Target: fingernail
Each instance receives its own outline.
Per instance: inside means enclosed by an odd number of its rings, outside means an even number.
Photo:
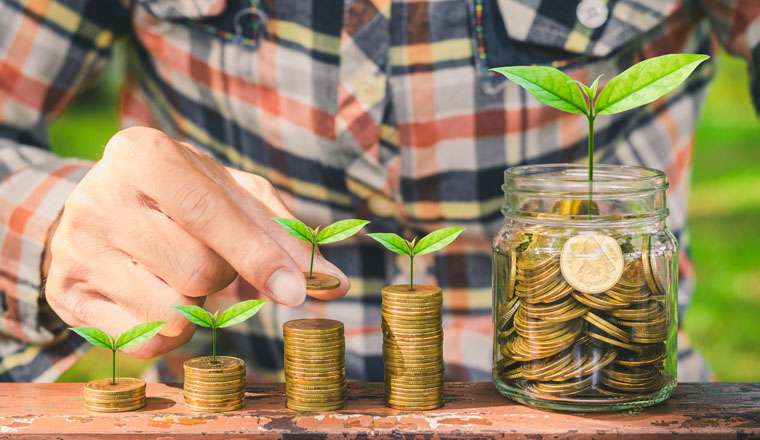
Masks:
[[[305,300],[306,286],[303,278],[298,278],[285,269],[279,269],[270,277],[267,283],[267,289],[276,301],[286,305],[295,306],[299,305]]]

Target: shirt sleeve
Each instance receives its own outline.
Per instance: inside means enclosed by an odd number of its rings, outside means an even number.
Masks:
[[[760,1],[754,0],[701,0],[709,19],[712,31],[722,46],[732,55],[739,56],[748,61],[749,66],[751,93],[756,110],[760,113],[760,59]]]
[[[90,166],[88,162],[60,158],[48,151],[47,124],[64,110],[77,92],[92,82],[108,63],[114,41],[128,26],[129,5],[120,0],[40,1],[0,0],[0,381],[21,381],[52,380],[74,362],[81,340],[71,336],[40,295],[42,254],[50,227],[57,218],[68,195]]]

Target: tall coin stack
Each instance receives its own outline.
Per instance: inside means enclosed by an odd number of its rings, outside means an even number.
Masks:
[[[340,322],[328,319],[301,319],[289,321],[283,324],[284,348],[284,367],[286,382],[286,404],[288,408],[300,411],[321,411],[336,410],[345,406],[346,393],[344,325]]]
[[[414,290],[409,290],[409,285],[396,285],[382,288],[382,309],[383,355],[385,378],[385,404],[393,408],[408,410],[427,410],[441,407],[444,402],[444,374],[442,312],[442,292],[439,287],[426,285],[414,285]]]
[[[112,378],[92,381],[86,384],[84,388],[84,399],[86,409],[99,412],[119,412],[136,410],[145,406],[146,402],[146,397],[145,393],[146,385],[142,380],[130,378],[116,378],[116,383],[112,384]]]
[[[246,370],[244,361],[235,357],[217,356],[215,363],[210,355],[187,360],[184,364],[184,400],[187,407],[192,410],[202,412],[221,412],[239,409],[245,407],[245,391],[246,385],[245,380]]]

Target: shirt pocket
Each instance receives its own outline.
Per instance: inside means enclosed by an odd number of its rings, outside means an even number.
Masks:
[[[161,27],[162,33],[169,33],[172,29],[192,32],[195,38],[201,38],[210,37],[251,50],[257,49],[264,37],[267,23],[267,13],[260,7],[256,7],[256,2],[249,0],[138,0],[137,5],[137,17],[142,17],[142,21],[148,25]]]
[[[622,50],[641,46],[650,38],[649,34],[664,24],[667,17],[675,12],[680,0],[473,0],[472,11],[474,38],[478,51],[480,71],[483,75],[492,75],[487,70],[495,67],[538,64],[570,69],[589,61],[613,56]]]

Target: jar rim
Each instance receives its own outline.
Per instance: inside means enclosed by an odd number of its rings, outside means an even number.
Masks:
[[[524,165],[512,167],[504,171],[505,185],[505,190],[517,191],[563,193],[589,193],[588,168],[585,164],[565,163],[545,164]],[[594,166],[594,177],[592,191],[595,195],[630,194],[649,192],[663,191],[669,186],[666,174],[662,171],[653,168],[625,165],[599,164]]]

